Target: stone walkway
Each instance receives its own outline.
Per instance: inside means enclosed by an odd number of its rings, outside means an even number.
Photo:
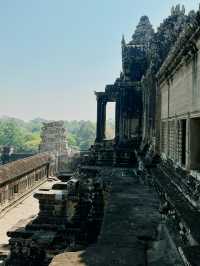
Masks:
[[[147,251],[152,243],[157,240],[158,234],[158,227],[161,221],[161,218],[159,212],[159,201],[153,186],[149,186],[146,181],[136,176],[133,170],[113,169],[115,170],[107,170],[107,174],[103,175],[104,180],[111,184],[111,189],[110,194],[107,200],[104,219],[101,232],[97,244],[79,252],[66,252],[55,257],[49,266],[111,266],[115,265],[120,266],[125,266],[168,265],[180,265],[178,264],[170,264],[170,258],[167,258],[168,254],[164,254],[165,259],[155,258],[156,261],[148,262],[148,253]],[[169,264],[164,263],[166,258]]]
[[[38,214],[39,208],[39,207],[37,199],[33,198],[33,194],[30,195],[30,196],[20,203],[15,207],[10,210],[5,216],[0,219],[0,245],[7,244],[8,244],[8,238],[6,234],[9,229],[14,226],[21,220],[22,220],[27,224],[31,217],[33,217]]]
[[[31,192],[29,196],[24,199],[16,206],[11,208],[4,216],[0,218],[0,254],[6,252],[7,254],[8,246],[8,242],[9,238],[7,236],[7,231],[8,231],[13,227],[23,227],[27,225],[30,221],[32,219],[38,214],[39,210],[39,205],[38,200],[33,197],[34,192],[38,190],[40,188],[38,188]],[[46,183],[41,185],[41,187],[45,186],[46,187],[48,183],[47,181]]]

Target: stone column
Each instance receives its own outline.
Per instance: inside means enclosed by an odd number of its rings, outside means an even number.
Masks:
[[[101,104],[102,106],[101,98],[97,96],[97,116],[96,131],[96,142],[99,142],[101,138]]]
[[[107,103],[104,99],[102,102],[101,118],[101,140],[105,139],[106,137],[105,130],[106,132],[106,105]]]
[[[118,142],[119,140],[120,131],[119,133],[120,130],[120,99],[118,99],[116,100],[115,113],[115,141]]]
[[[97,118],[96,135],[96,142],[101,142],[104,137],[105,133],[105,108],[106,106],[102,96],[103,93],[97,93],[96,91],[97,101]]]

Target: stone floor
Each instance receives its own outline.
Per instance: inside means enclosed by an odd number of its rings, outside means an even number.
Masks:
[[[31,192],[30,196],[21,202],[16,206],[9,211],[8,211],[6,215],[0,219],[0,229],[1,227],[0,234],[0,245],[4,244],[8,244],[8,238],[6,234],[9,229],[14,226],[21,220],[25,221],[24,222],[24,223],[28,223],[29,219],[37,214],[39,210],[38,200],[33,198],[33,194]]]
[[[164,259],[156,255],[156,250],[160,251],[160,242],[163,249],[170,249],[168,245],[162,243],[166,240],[159,239],[159,234],[158,230],[161,219],[159,212],[159,201],[156,193],[154,189],[144,177],[140,178],[134,173],[134,170],[120,169],[104,170],[103,178],[110,186],[111,190],[106,205],[104,219],[101,232],[96,245],[90,246],[85,250],[77,252],[66,252],[55,257],[49,266],[111,266],[115,265],[122,266],[143,266],[150,265],[152,266],[181,265],[176,258],[177,254],[173,251],[172,253],[163,251]],[[152,252],[148,251],[152,248]],[[152,256],[149,258],[149,253]]]

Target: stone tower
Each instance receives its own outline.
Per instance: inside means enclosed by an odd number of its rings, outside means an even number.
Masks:
[[[153,37],[154,31],[149,19],[148,16],[142,16],[140,19],[140,20],[133,35],[132,36],[132,41],[129,43],[131,44],[147,46],[152,37]]]
[[[128,43],[126,43],[124,38],[123,36],[122,43],[122,68],[125,81],[126,80],[135,82],[140,81],[145,72],[148,67],[147,57],[147,53],[150,41],[154,35],[154,31],[152,26],[147,16],[142,16],[139,22],[133,35],[132,36],[132,40]]]
[[[64,126],[64,122],[62,121],[56,121],[52,122],[44,123],[43,124],[41,135],[41,143],[39,148],[40,152],[51,152],[55,153],[58,159],[58,171],[63,171],[65,170],[68,158],[68,151],[67,138],[66,140],[67,135],[66,130]]]
[[[53,122],[43,123],[42,131],[41,136],[42,141],[41,142],[40,147],[40,151],[42,152],[51,151],[55,151],[59,153],[62,153],[67,151],[67,144],[66,135],[66,131],[64,127],[64,122],[62,121],[55,121]]]
[[[142,100],[141,79],[145,74],[148,67],[148,62],[147,57],[149,44],[154,33],[153,28],[147,16],[142,16],[130,42],[126,42],[123,35],[121,43],[122,49],[122,71],[119,78],[117,78],[115,82],[106,86],[105,91],[96,92],[97,104],[97,127],[95,144],[92,148],[92,151],[97,164],[102,165],[102,164],[125,165],[133,164],[136,160],[134,150],[140,145],[141,141],[142,104]],[[115,136],[113,140],[107,140],[105,135],[106,117],[106,105],[110,102],[115,102]]]

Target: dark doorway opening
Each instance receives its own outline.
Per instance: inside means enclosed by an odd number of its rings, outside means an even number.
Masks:
[[[191,118],[190,129],[190,158],[191,166],[190,164],[191,169],[196,170],[200,170],[200,143],[199,139],[200,127],[200,118],[193,118],[192,120]]]
[[[181,147],[182,145],[181,157],[181,161],[182,165],[185,165],[186,163],[186,119],[185,119],[181,121],[181,125],[182,137],[182,141],[181,139],[182,144]]]

